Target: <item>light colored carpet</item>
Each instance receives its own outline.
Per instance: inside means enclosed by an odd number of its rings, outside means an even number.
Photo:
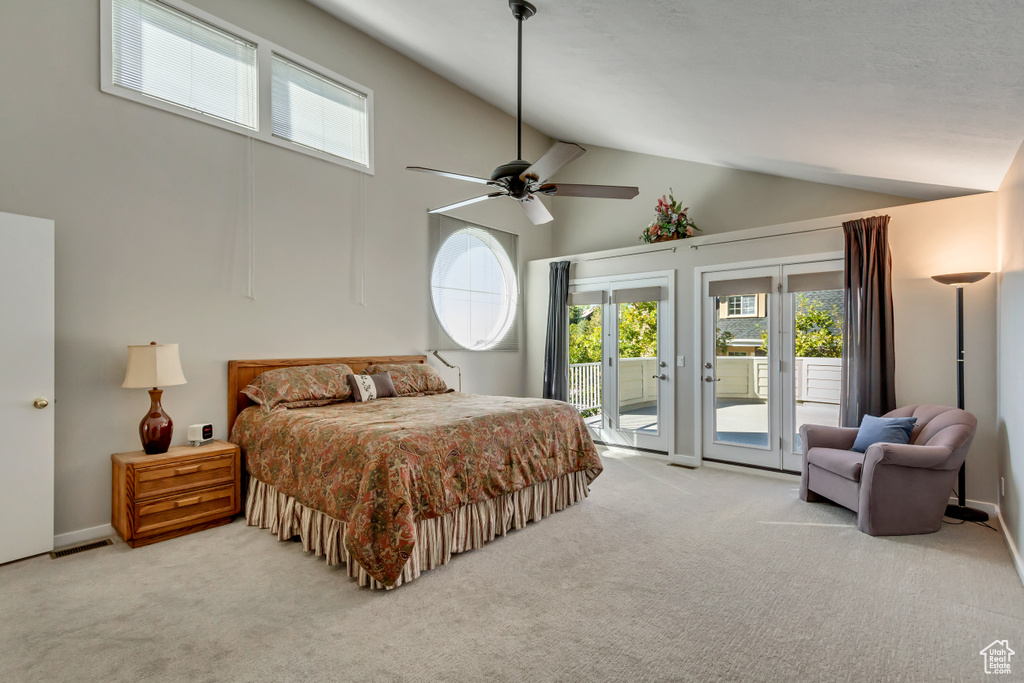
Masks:
[[[648,458],[605,454],[606,472],[594,482],[590,499],[427,574],[389,594],[360,589],[339,570],[242,522],[132,551],[122,543],[58,560],[40,557],[0,567],[0,677],[5,681],[285,681],[662,680],[705,681],[950,681],[984,679],[980,649],[997,638],[1024,654],[1024,593],[1000,533],[966,523],[920,537],[872,538],[856,531],[852,512],[827,504],[806,504],[797,499],[797,482],[709,468],[688,471]],[[1015,677],[1024,673],[1023,654],[1013,664]]]

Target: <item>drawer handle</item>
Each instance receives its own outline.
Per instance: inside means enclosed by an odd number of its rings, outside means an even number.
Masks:
[[[200,502],[200,498],[201,497],[198,496],[188,499],[179,500],[175,502],[175,507],[184,507],[197,504]]]
[[[194,473],[200,470],[200,464],[190,466],[180,467],[174,470],[174,475],[182,475]]]

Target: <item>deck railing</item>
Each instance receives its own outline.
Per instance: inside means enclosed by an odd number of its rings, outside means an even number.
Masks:
[[[582,412],[601,407],[602,402],[601,391],[601,382],[602,364],[598,362],[574,364],[569,365],[569,403]]]
[[[717,372],[722,381],[716,390],[719,398],[760,398],[766,401],[768,392],[767,369],[767,357],[718,356],[717,361]],[[839,404],[841,359],[797,357],[795,361],[795,400]],[[638,358],[620,360],[620,406],[655,399],[658,382],[650,378],[657,373],[655,358]],[[569,366],[569,402],[581,412],[601,408],[602,366],[600,362],[573,364]]]
[[[652,401],[657,399],[658,381],[654,376],[657,372],[657,358],[642,357],[640,358],[624,358],[619,360],[619,401],[620,407]],[[569,369],[569,402],[582,412],[602,408],[602,364],[598,362],[570,364]]]

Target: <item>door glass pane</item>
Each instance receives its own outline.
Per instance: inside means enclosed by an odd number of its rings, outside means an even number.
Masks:
[[[839,427],[842,360],[842,331],[844,315],[844,302],[843,289],[793,292],[794,330],[795,433],[794,452],[802,452],[799,430],[804,423]]]
[[[594,305],[569,306],[569,402],[581,412],[588,426],[596,429],[601,427],[602,391],[602,307],[599,303]]]
[[[715,441],[732,445],[767,448],[769,444],[769,372],[768,315],[767,294],[755,293],[735,296],[715,297],[714,311],[716,342],[715,367],[712,372],[705,368],[704,373],[714,379],[715,407]]]
[[[653,434],[657,434],[659,423],[658,398],[659,380],[657,376],[663,372],[658,363],[658,302],[623,303],[616,305],[618,320],[618,426],[620,430],[638,431]]]

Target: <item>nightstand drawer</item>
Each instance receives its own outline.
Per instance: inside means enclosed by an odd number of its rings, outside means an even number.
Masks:
[[[147,536],[230,516],[237,512],[238,506],[234,482],[226,485],[197,492],[181,494],[135,504],[134,537]]]
[[[228,452],[212,457],[151,467],[140,467],[135,469],[135,499],[140,500],[158,497],[181,491],[193,490],[235,481],[235,453]]]

